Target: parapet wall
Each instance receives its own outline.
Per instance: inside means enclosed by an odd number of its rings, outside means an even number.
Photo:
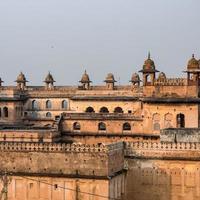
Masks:
[[[182,86],[187,84],[187,79],[183,78],[168,78],[164,79],[157,79],[154,84],[157,85],[166,85],[175,86],[173,85],[178,86]]]
[[[165,129],[161,130],[160,140],[163,142],[181,142],[188,143],[186,142],[196,143],[200,143],[200,129],[196,128],[168,128],[170,129]]]
[[[125,149],[125,156],[134,158],[155,159],[178,160],[200,160],[200,143],[174,143],[154,142],[126,142]]]
[[[73,144],[65,144],[57,143],[59,144],[47,143],[0,143],[0,158],[1,162],[0,171],[6,171],[10,172],[14,174],[35,174],[51,176],[54,175],[58,176],[73,177],[106,177],[113,176],[119,171],[123,170],[124,164],[123,142],[105,145],[95,145]]]

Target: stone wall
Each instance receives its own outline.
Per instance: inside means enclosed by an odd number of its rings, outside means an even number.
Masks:
[[[60,132],[50,129],[33,129],[35,128],[27,130],[23,129],[17,129],[17,127],[13,129],[6,129],[0,130],[0,142],[54,142],[59,140],[60,138]]]
[[[200,129],[196,128],[175,128],[177,129],[169,128],[171,129],[167,129],[161,130],[160,139],[163,142],[179,142],[190,143],[188,142],[195,143],[199,143],[200,141]]]
[[[11,172],[14,174],[33,174],[48,175],[79,177],[85,176],[86,177],[103,177],[114,176],[115,173],[122,172],[124,167],[124,162],[123,143],[117,143],[105,145],[104,144],[98,145],[69,144],[38,143],[7,143],[0,143],[0,158],[1,162],[0,171],[6,171]]]
[[[109,180],[85,179],[84,178],[80,179],[52,177],[22,176],[10,176],[9,174],[8,178],[12,180],[11,181],[8,186],[8,200],[100,200],[102,199],[109,200],[109,198],[114,192],[121,195],[115,197],[120,197],[124,193],[124,188],[119,188],[118,185],[124,185],[123,180],[119,177],[112,180],[118,183],[118,184],[114,184]],[[0,191],[2,188],[2,182],[0,182]]]
[[[200,200],[200,161],[177,161],[157,160],[131,159],[127,159],[128,170],[126,186],[126,195],[124,199],[129,200],[191,200]]]

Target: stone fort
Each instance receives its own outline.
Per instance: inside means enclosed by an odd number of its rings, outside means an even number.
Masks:
[[[0,192],[0,198],[12,200],[105,200],[122,200],[195,200],[200,199],[200,86],[200,61],[193,55],[184,68],[185,78],[168,78],[164,72],[160,72],[149,54],[138,74],[133,72],[129,85],[118,85],[112,73],[108,73],[102,85],[93,85],[88,73],[84,72],[77,86],[57,86],[52,74],[48,73],[44,80],[44,86],[31,86],[22,71],[17,77],[15,86],[6,86],[0,78],[0,171],[1,175]]]

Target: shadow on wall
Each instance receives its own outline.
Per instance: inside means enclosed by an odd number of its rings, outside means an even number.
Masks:
[[[124,200],[187,200],[195,200],[200,199],[200,162],[181,161],[147,160],[127,159],[129,168],[126,180],[126,188]]]

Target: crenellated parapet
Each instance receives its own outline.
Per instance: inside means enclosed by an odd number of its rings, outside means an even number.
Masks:
[[[129,157],[145,159],[158,159],[175,160],[173,159],[180,160],[200,160],[200,143],[175,143],[155,142],[126,142],[125,149],[125,156]]]
[[[114,151],[118,149],[123,149],[123,144],[122,142],[107,144],[84,144],[74,143],[70,144],[64,143],[38,143],[32,142],[34,143],[22,142],[0,142],[0,151],[4,151],[15,152],[13,151],[21,152],[19,151],[28,152],[52,152],[69,153],[82,153],[86,152],[97,153],[108,153],[112,151]]]
[[[157,86],[163,86],[161,85],[166,86],[182,86],[187,85],[187,79],[183,78],[167,78],[163,79],[156,79],[155,83],[153,84]]]

